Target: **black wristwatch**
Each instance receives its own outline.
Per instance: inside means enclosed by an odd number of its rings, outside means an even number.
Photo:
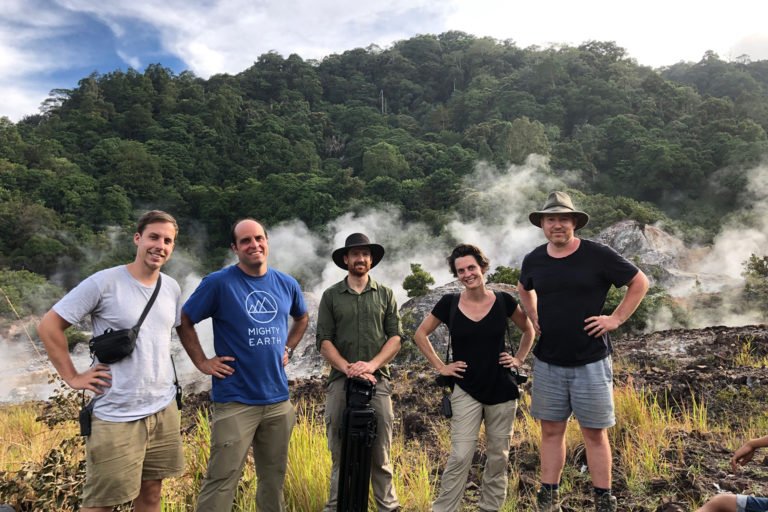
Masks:
[[[289,360],[293,357],[294,351],[296,349],[286,346],[285,349],[287,353]]]

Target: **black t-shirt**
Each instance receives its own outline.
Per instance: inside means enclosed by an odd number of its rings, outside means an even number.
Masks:
[[[604,358],[612,352],[608,333],[600,338],[591,337],[584,330],[586,318],[601,314],[610,285],[620,287],[626,285],[638,273],[638,268],[607,246],[588,240],[581,239],[579,248],[572,254],[563,258],[553,258],[547,254],[546,244],[536,248],[523,259],[520,280],[525,290],[535,290],[538,301],[538,317],[541,334],[533,352],[537,358],[551,364],[563,366],[577,366],[591,363]]]
[[[505,336],[507,328],[504,306],[506,306],[506,316],[512,316],[518,304],[513,297],[503,291],[501,295],[506,303],[502,306],[497,298],[488,313],[480,321],[475,322],[468,318],[457,308],[450,330],[453,361],[463,361],[468,364],[463,378],[455,381],[464,391],[483,404],[492,405],[505,402],[517,397],[510,388],[508,375],[510,371],[499,364],[499,354],[505,350]],[[448,294],[443,296],[433,308],[432,314],[448,326],[450,321],[451,304],[455,294]]]

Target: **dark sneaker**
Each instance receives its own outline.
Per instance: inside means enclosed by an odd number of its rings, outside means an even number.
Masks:
[[[615,497],[608,493],[606,493],[595,497],[595,508],[596,512],[617,512],[617,501]]]
[[[543,487],[537,492],[537,512],[563,512],[559,505],[559,490],[548,490]]]

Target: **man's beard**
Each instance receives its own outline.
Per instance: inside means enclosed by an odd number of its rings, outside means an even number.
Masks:
[[[362,276],[367,274],[370,270],[370,266],[368,265],[364,264],[362,265],[354,265],[349,267],[349,272],[354,275],[358,276]]]

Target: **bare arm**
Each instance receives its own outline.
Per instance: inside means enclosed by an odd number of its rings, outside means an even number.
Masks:
[[[768,436],[764,436],[764,437],[752,439],[736,450],[731,460],[731,467],[735,472],[738,468],[738,467],[751,461],[756,450],[768,446]]]
[[[535,331],[532,323],[518,305],[511,317],[514,323],[522,332],[519,347],[514,357],[503,351],[499,361],[503,366],[510,367],[514,367],[518,368],[522,366],[533,344],[535,336]]]
[[[622,300],[611,315],[602,315],[590,317],[585,320],[585,330],[591,336],[598,337],[616,329],[631,317],[648,291],[649,285],[648,279],[642,271],[638,271],[637,273],[627,285],[627,290]]]
[[[290,349],[295,349],[300,342],[307,328],[309,321],[309,315],[306,313],[299,317],[293,317],[293,321],[288,333],[286,343],[286,347]]]
[[[234,369],[225,362],[236,360],[230,356],[216,356],[208,359],[201,345],[193,323],[186,313],[182,311],[181,316],[181,324],[176,329],[183,347],[194,364],[202,373],[220,378],[224,378],[234,373]]]
[[[331,366],[346,375],[347,375],[347,370],[350,364],[341,354],[332,342],[332,341],[326,339],[321,341],[320,350],[320,354],[328,361]]]
[[[523,283],[518,282],[517,289],[521,304],[524,312],[531,321],[536,334],[541,334],[541,330],[538,322],[537,301],[537,296],[535,290],[526,290],[522,284]]]
[[[401,338],[398,334],[389,338],[382,347],[380,351],[369,361],[358,361],[350,365],[346,373],[350,377],[358,377],[364,374],[372,374],[377,370],[392,360],[400,350],[401,346]]]
[[[92,391],[97,394],[103,394],[102,387],[109,387],[111,383],[111,374],[107,365],[99,363],[79,374],[76,369],[69,353],[67,339],[64,331],[71,325],[53,310],[49,310],[44,316],[37,329],[39,336],[44,345],[49,357],[57,372],[66,383],[74,389]]]
[[[341,354],[332,342],[326,339],[321,341],[320,349],[320,353],[329,363],[333,367],[348,377],[353,376],[348,372],[351,365]],[[372,373],[366,373],[358,376],[364,378],[376,385],[377,380]]]
[[[289,362],[289,350],[291,355],[300,342],[309,323],[309,317],[307,313],[302,316],[293,318],[293,322],[289,330],[283,357],[283,366],[286,366]]]
[[[462,374],[466,369],[466,363],[462,361],[455,361],[447,364],[439,357],[430,341],[428,337],[442,322],[430,312],[424,319],[416,331],[414,337],[416,345],[432,366],[442,375],[463,378]]]

